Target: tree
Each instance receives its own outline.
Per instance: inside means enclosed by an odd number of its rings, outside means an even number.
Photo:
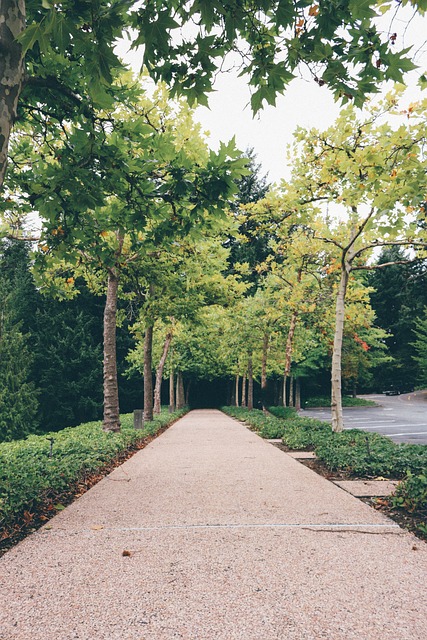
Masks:
[[[29,337],[21,331],[22,324],[17,318],[13,303],[14,272],[10,273],[10,246],[8,251],[0,253],[0,410],[0,441],[7,441],[22,438],[31,433],[36,431],[38,426],[37,415],[38,404],[37,391],[34,384],[31,380],[32,365],[34,357],[29,346]]]
[[[393,51],[397,37],[382,38],[375,23],[378,8],[389,8],[388,1],[367,0],[363,3],[353,0],[316,3],[282,0],[231,2],[213,4],[205,1],[151,0],[142,5],[134,0],[83,0],[79,2],[44,0],[2,0],[0,17],[0,36],[3,54],[0,61],[0,190],[3,184],[10,133],[18,112],[20,119],[28,112],[35,112],[51,121],[91,122],[93,108],[111,104],[113,72],[122,65],[114,53],[114,42],[132,26],[133,46],[143,45],[142,62],[155,80],[163,79],[171,85],[173,93],[183,93],[191,102],[206,103],[206,96],[212,89],[213,80],[223,63],[224,55],[230,52],[241,55],[242,72],[249,76],[249,84],[254,90],[251,100],[253,111],[258,111],[264,103],[275,104],[276,95],[283,92],[299,67],[306,64],[315,83],[330,86],[337,99],[352,100],[360,107],[368,93],[376,92],[378,84],[385,78],[401,82],[403,73],[415,67],[406,56],[407,51]],[[424,0],[408,0],[422,14],[426,8]],[[172,37],[190,24],[193,34],[177,37]]]
[[[336,223],[335,228],[329,221],[314,235],[336,249],[336,258],[328,271],[337,273],[335,337],[332,360],[332,426],[335,431],[343,430],[341,394],[341,359],[345,317],[345,300],[350,277],[353,271],[383,268],[389,264],[376,265],[367,262],[374,248],[388,246],[409,246],[415,249],[426,246],[425,231],[422,222],[425,217],[423,188],[427,161],[424,149],[426,135],[422,115],[426,107],[426,102],[411,104],[405,112],[408,121],[393,126],[392,122],[382,123],[383,114],[401,116],[402,112],[396,109],[397,97],[390,94],[384,102],[371,107],[369,115],[359,118],[352,106],[345,109],[333,127],[322,133],[314,130],[298,132],[297,140],[301,145],[301,154],[295,151],[293,191],[300,203],[324,202],[339,203],[346,211],[346,222]]]
[[[424,316],[415,320],[415,329],[414,331],[416,339],[413,345],[416,351],[416,355],[413,357],[418,366],[418,382],[423,388],[427,387],[427,306],[424,309]]]
[[[78,298],[69,302],[60,302],[53,300],[44,300],[43,306],[35,314],[36,327],[32,339],[34,346],[36,369],[35,376],[39,390],[40,414],[40,426],[45,431],[56,430],[62,427],[73,426],[86,421],[99,419],[102,412],[102,343],[94,339],[96,317],[89,314]],[[88,296],[84,296],[84,300],[88,303]]]
[[[43,231],[37,258],[40,269],[51,272],[51,284],[58,285],[57,271],[63,271],[61,292],[73,296],[76,275],[86,275],[99,291],[106,292],[104,319],[104,427],[107,431],[120,429],[116,355],[116,322],[118,297],[127,280],[134,289],[133,295],[146,294],[154,283],[148,280],[160,252],[189,234],[196,239],[203,230],[217,228],[225,218],[223,211],[235,189],[235,181],[244,171],[244,162],[232,141],[228,145],[222,144],[218,153],[209,152],[198,128],[194,125],[188,106],[169,103],[166,88],[161,86],[150,99],[129,77],[118,77],[115,87],[120,100],[111,109],[99,110],[90,124],[53,129],[47,139],[43,127],[31,141],[25,127],[17,140],[13,152],[12,184],[14,188],[12,202],[28,210],[31,206],[37,209],[43,220]]]
[[[72,121],[87,124],[93,116],[93,108],[112,104],[108,86],[112,83],[112,70],[123,67],[113,51],[115,40],[121,35],[128,20],[128,11],[133,3],[120,0],[105,1],[57,2],[34,0],[5,0],[1,3],[0,24],[0,40],[2,44],[2,55],[0,59],[0,190],[4,180],[8,143],[12,127],[17,117],[21,121],[29,114],[36,115],[49,126],[66,121]]]
[[[160,383],[170,346],[174,343],[175,351],[174,363],[179,362],[181,373],[187,373],[187,368],[180,358],[181,349],[175,345],[176,340],[180,341],[185,331],[184,327],[188,327],[188,332],[196,324],[195,332],[199,338],[197,327],[201,321],[200,314],[213,305],[229,304],[242,289],[234,276],[222,274],[226,270],[228,252],[221,243],[229,225],[226,220],[220,229],[203,230],[196,240],[190,237],[184,238],[157,254],[149,279],[153,286],[141,310],[140,318],[133,328],[137,341],[135,348],[129,355],[130,363],[140,371],[144,371],[144,380],[151,370],[147,363],[147,355],[144,343],[147,326],[152,326],[154,330],[155,361],[159,363],[156,373],[155,404],[154,411],[160,411]],[[144,390],[144,407],[149,411],[153,410],[151,390]],[[202,348],[209,349],[207,344]]]
[[[256,268],[259,263],[265,260],[268,254],[268,246],[269,238],[266,233],[254,233],[255,225],[245,212],[245,205],[256,202],[265,197],[269,189],[267,177],[261,175],[261,165],[257,163],[253,149],[248,149],[244,155],[247,159],[247,174],[241,177],[237,182],[238,189],[235,200],[231,204],[231,208],[238,226],[226,241],[226,245],[230,250],[229,264],[231,273],[239,272],[243,280],[253,285],[250,293],[255,292],[257,282],[259,278]]]
[[[192,101],[206,102],[205,94],[212,90],[213,79],[223,64],[224,55],[232,51],[253,90],[251,101],[252,109],[256,112],[264,102],[274,105],[277,95],[285,90],[300,65],[306,65],[312,74],[313,82],[329,85],[337,98],[354,101],[359,107],[364,101],[367,93],[376,91],[378,83],[383,79],[402,80],[402,71],[413,68],[412,63],[404,57],[407,52],[391,53],[396,38],[382,39],[375,22],[378,5],[388,8],[389,4],[383,2],[348,0],[337,2],[293,2],[289,0],[258,1],[250,0],[229,3],[194,0],[182,3],[177,0],[151,1],[132,13],[132,25],[139,32],[133,45],[144,45],[142,61],[155,79],[164,79],[172,85],[173,92],[183,93]],[[194,25],[192,33],[174,37],[190,20]],[[426,8],[424,2],[410,1],[422,14]]]
[[[408,252],[399,247],[385,247],[377,259],[379,265],[389,263],[388,268],[380,268],[368,273],[368,283],[373,289],[370,296],[372,306],[376,314],[376,322],[386,333],[385,341],[393,360],[376,368],[373,373],[377,388],[381,391],[392,388],[409,390],[417,384],[417,372],[413,365],[415,352],[413,342],[414,319],[422,317],[423,309],[427,304],[427,280],[426,261],[410,262],[411,256]]]

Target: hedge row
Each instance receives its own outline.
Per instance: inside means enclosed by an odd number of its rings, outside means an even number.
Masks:
[[[395,506],[401,506],[407,509],[420,511],[427,510],[427,445],[397,444],[388,438],[375,433],[352,429],[339,433],[333,433],[330,424],[323,421],[301,417],[295,413],[289,417],[282,419],[266,414],[258,410],[249,411],[244,408],[226,407],[222,410],[229,415],[245,422],[263,438],[281,438],[283,443],[293,450],[315,450],[317,458],[333,471],[344,470],[351,475],[367,477],[383,477],[403,479],[396,493]]]
[[[363,398],[354,397],[350,396],[342,396],[342,407],[370,407],[377,406],[375,402],[371,400],[367,400]],[[331,407],[331,397],[322,396],[308,398],[310,399],[304,402],[304,408]]]
[[[89,475],[97,472],[149,436],[154,435],[160,430],[184,414],[186,410],[170,413],[164,411],[151,422],[145,424],[144,430],[133,429],[133,414],[121,416],[122,428],[119,433],[109,433],[102,431],[101,422],[92,422],[39,436],[31,435],[23,440],[0,444],[0,530],[25,512],[52,495],[65,491],[71,485],[82,481]]]

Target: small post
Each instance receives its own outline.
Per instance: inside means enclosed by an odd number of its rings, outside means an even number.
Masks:
[[[169,413],[173,413],[175,411],[175,407],[173,405],[169,405]]]
[[[143,429],[144,425],[143,412],[143,410],[134,410],[134,428],[139,430]]]
[[[46,439],[50,442],[49,459],[53,458],[52,457],[53,453],[53,445],[55,441],[53,437],[48,438]]]

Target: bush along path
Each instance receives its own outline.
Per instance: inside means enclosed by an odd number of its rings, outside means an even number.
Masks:
[[[102,431],[102,422],[91,422],[57,432],[37,436],[31,435],[23,440],[0,444],[0,555],[24,537],[41,526],[60,510],[85,492],[117,466],[146,445],[187,412],[184,408],[171,414],[165,410],[152,421],[145,424],[143,430],[135,430],[133,426],[133,413],[121,416],[122,430],[117,433]]]
[[[387,478],[400,480],[394,494],[388,498],[371,499],[370,503],[376,508],[381,510],[427,541],[427,445],[397,444],[386,437],[378,434],[354,429],[338,433],[333,432],[329,423],[315,419],[300,417],[293,409],[270,408],[268,414],[256,409],[251,411],[241,407],[222,407],[223,411],[230,416],[244,422],[262,437],[268,439],[281,439],[284,447],[289,450],[314,451],[316,455],[315,463],[309,463],[310,467],[330,479],[337,473],[341,478]]]

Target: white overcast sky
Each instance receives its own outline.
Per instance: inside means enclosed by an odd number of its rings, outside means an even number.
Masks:
[[[208,141],[211,147],[216,149],[220,141],[227,141],[235,135],[237,146],[242,150],[253,147],[258,161],[262,166],[262,173],[267,174],[270,182],[277,182],[289,176],[286,158],[286,149],[297,126],[306,128],[315,127],[325,129],[333,123],[339,112],[339,104],[334,102],[331,92],[325,87],[319,87],[313,80],[309,81],[297,78],[291,82],[284,96],[278,96],[276,107],[268,106],[253,118],[250,106],[250,94],[245,78],[238,78],[236,73],[224,73],[219,76],[214,86],[215,92],[209,96],[209,109],[200,106],[196,112],[196,118],[202,125],[204,131],[208,133]],[[417,71],[408,74],[407,83],[411,87],[408,99],[415,99],[418,93],[415,87],[420,74],[427,69],[426,41],[427,33],[427,17],[417,16],[413,19],[413,11],[401,8],[391,24],[390,17],[381,19],[381,26],[385,33],[397,33],[396,49],[414,45],[413,51],[417,53],[415,60],[419,67]],[[122,42],[117,51],[138,72],[141,62],[141,56],[136,52],[127,52],[128,44]]]

